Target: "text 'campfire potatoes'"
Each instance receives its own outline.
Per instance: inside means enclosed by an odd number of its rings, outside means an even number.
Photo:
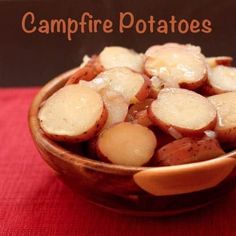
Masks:
[[[108,161],[112,163],[121,165],[130,166],[142,166],[150,161],[154,153],[156,146],[157,142],[155,136],[151,130],[145,127],[138,124],[132,124],[127,122],[123,122],[113,126],[105,130],[99,135],[97,144],[97,148],[98,154],[102,160]]]
[[[231,66],[233,58],[229,56],[205,57],[202,53],[200,47],[187,44],[167,43],[163,45],[155,45],[148,48],[145,53],[139,53],[127,48],[116,46],[105,47],[98,55],[85,56],[83,62],[67,80],[64,87],[58,90],[42,103],[38,115],[39,122],[42,130],[48,137],[55,141],[59,141],[64,148],[71,146],[81,147],[72,150],[82,150],[80,154],[87,153],[90,158],[114,164],[129,166],[165,166],[185,164],[204,161],[218,157],[229,151],[233,150],[236,146],[236,68]]]
[[[166,132],[170,132],[170,128],[174,128],[181,134],[184,136],[190,136],[201,135],[205,130],[209,130],[215,127],[216,121],[216,111],[213,105],[204,97],[194,92],[185,89],[175,88],[169,88],[161,90],[156,100],[152,102],[152,103],[148,109],[149,116],[153,123],[160,127],[160,128]]]
[[[101,129],[105,123],[107,118],[107,112],[105,107],[101,96],[96,92],[90,88],[79,85],[69,85],[62,88],[53,94],[45,103],[40,110],[38,115],[41,127],[45,133],[53,139],[59,141],[63,141],[74,142],[87,140],[94,136]]]
[[[182,87],[189,89],[195,89],[203,85],[207,77],[207,65],[206,61],[204,57],[200,52],[200,48],[190,45],[182,45],[171,43],[162,46],[158,45],[152,47],[146,51],[147,58],[145,62],[145,72],[151,76],[156,76],[163,80],[171,80],[175,81]]]

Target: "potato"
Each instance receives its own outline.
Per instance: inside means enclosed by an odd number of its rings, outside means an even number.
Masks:
[[[156,152],[155,161],[157,165],[166,166],[176,165],[183,164],[198,162],[207,160],[223,155],[224,153],[223,149],[220,146],[217,140],[208,138],[197,140],[199,139],[188,138],[190,137],[186,137],[172,142],[166,145],[161,148]]]
[[[130,107],[127,115],[126,120],[127,121],[134,123],[136,123],[147,127],[151,125],[152,125],[152,123],[147,113],[147,109],[153,100],[153,99],[148,98],[142,102],[138,103],[135,104]]]
[[[113,46],[109,47],[105,47],[101,53],[99,54],[99,58],[102,66],[107,70],[116,67],[127,67],[137,72],[143,73],[143,66],[145,57],[143,54],[139,54],[133,50],[128,49],[123,47]]]
[[[206,61],[204,57],[201,53],[199,48],[191,45],[184,45],[169,43],[170,44],[159,45],[155,47],[152,47],[146,51],[147,58],[145,62],[144,66],[146,73],[150,76],[158,76],[161,80],[166,81],[166,80],[173,81],[173,85],[177,83],[181,87],[193,90],[198,88],[202,86],[205,82],[207,78],[207,65]]]
[[[180,133],[180,135],[187,136],[202,136],[205,130],[210,130],[215,127],[216,121],[216,110],[212,104],[204,97],[194,92],[185,89],[175,88],[167,88],[161,90],[156,100],[152,102],[152,103],[148,109],[148,114],[151,121],[165,132],[170,133],[170,129],[173,129]]]
[[[186,47],[186,46],[190,49],[197,52],[197,53],[201,53],[201,48],[198,46],[194,46],[189,44],[183,45],[176,43],[172,43],[172,42],[170,43],[166,43],[163,45],[155,45],[151,46],[146,50],[145,55],[147,57],[155,55],[159,50],[163,48],[163,46],[171,48],[171,47],[175,48],[176,47]]]
[[[115,91],[120,93],[126,100],[129,104],[137,103],[137,102],[145,100],[148,96],[150,91],[151,85],[150,79],[146,77],[146,76],[139,73],[133,71],[125,67],[119,67],[111,69],[105,71],[101,73],[94,79],[100,87],[104,88],[108,88]],[[92,80],[91,83],[95,83]]]
[[[103,81],[101,82],[98,78],[91,81],[80,81],[79,83],[80,85],[88,87],[96,91],[101,95],[108,113],[108,115],[106,123],[103,128],[107,128],[116,123],[121,122],[125,120],[128,113],[129,104],[123,96],[118,92],[109,88]]]
[[[219,65],[230,66],[231,66],[232,62],[233,62],[233,58],[228,56],[218,56],[216,57],[207,57],[206,60],[208,64],[211,68],[213,68]]]
[[[105,130],[99,135],[97,145],[97,151],[98,155],[103,161],[107,161],[115,164],[127,166],[142,166],[150,161],[154,153],[156,146],[157,142],[155,136],[151,130],[138,124],[133,124],[126,122],[122,122],[111,127]]]
[[[134,119],[132,123],[140,124],[140,125],[148,127],[152,125],[152,123],[150,119],[149,118],[148,113],[147,115],[147,110],[145,110],[137,112]]]
[[[225,143],[236,143],[236,92],[227,92],[229,93],[225,93],[217,95],[212,96],[208,98],[210,102],[214,105],[217,111],[218,120],[217,124],[215,128],[215,132],[217,133],[217,137],[220,142]]]
[[[205,94],[210,95],[214,95],[223,93],[227,92],[236,91],[236,68],[220,65],[215,67],[210,70],[209,71],[208,79],[207,83],[203,88],[204,95]]]
[[[188,193],[199,192],[195,195],[198,196],[202,193],[198,191],[207,190],[208,193],[210,189],[222,183],[226,178],[230,176],[236,165],[236,159],[227,155],[220,156],[221,157],[197,163],[188,164],[184,165],[172,166],[164,166],[160,168],[147,168],[143,170],[136,173],[133,177],[136,184],[142,189],[147,192],[156,196],[169,196],[173,195],[174,199],[178,193],[181,200],[184,195],[179,195]]]
[[[103,89],[100,93],[104,102],[105,105],[108,112],[108,117],[106,123],[102,129],[107,128],[113,125],[114,124],[124,121],[126,117],[128,112],[129,104],[126,102],[124,97],[119,93],[115,91],[108,89]]]
[[[146,110],[154,100],[155,99],[148,98],[141,102],[131,105],[128,112],[126,121],[132,121],[134,120],[137,113],[141,111]]]
[[[107,111],[105,107],[101,96],[96,92],[90,88],[75,84],[71,84],[60,89],[51,96],[46,101],[39,111],[38,118],[40,122],[40,126],[47,136],[54,140],[58,141],[73,142],[79,142],[87,140],[91,138],[97,134],[101,129],[104,125],[107,119]]]
[[[176,81],[171,78],[166,78],[165,80],[161,80],[161,79],[155,76],[154,76],[150,78],[151,84],[151,90],[148,97],[151,98],[156,99],[158,95],[158,93],[162,90],[160,89],[167,88],[178,88],[180,87],[177,81]]]
[[[103,71],[103,68],[98,60],[98,58],[95,54],[91,59],[84,63],[82,63],[82,67],[81,65],[78,70],[70,77],[69,78],[66,84],[66,85],[79,83],[80,80],[90,81],[96,77],[99,73]]]

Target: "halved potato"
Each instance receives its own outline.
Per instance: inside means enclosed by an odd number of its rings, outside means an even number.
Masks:
[[[227,92],[229,93],[225,93],[217,95],[212,96],[208,98],[210,102],[214,105],[217,111],[218,121],[216,126],[215,131],[217,134],[217,138],[221,141],[219,142],[228,143],[236,143],[236,92]]]
[[[210,70],[209,71],[208,79],[207,84],[203,87],[203,91],[206,93],[204,94],[213,95],[227,92],[236,91],[236,68],[220,65],[215,67]]]
[[[115,125],[105,130],[100,134],[98,138],[97,147],[98,155],[102,160],[110,162],[115,164],[129,166],[142,166],[150,161],[154,153],[156,146],[157,142],[155,136],[151,130],[138,124],[132,124],[127,122],[123,122]]]
[[[99,61],[97,56],[95,55],[89,59],[85,59],[85,61],[79,68],[68,80],[66,84],[66,85],[79,83],[80,79],[81,80],[89,81],[95,78],[99,73],[103,71],[103,68]]]
[[[166,145],[159,149],[156,153],[156,157],[155,162],[158,164],[156,165],[167,166],[183,164],[198,162],[207,160],[223,155],[224,153],[223,149],[220,146],[217,140],[212,138],[208,138],[200,139],[200,140],[187,137],[180,139],[172,142]]]
[[[69,85],[62,88],[56,92],[50,97],[46,101],[40,110],[38,116],[42,130],[51,138],[56,141],[77,142],[87,140],[96,135],[101,129],[104,125],[107,119],[107,111],[105,107],[101,96],[96,92],[90,88],[75,84]]]
[[[159,45],[154,48],[148,49],[146,53],[147,57],[144,67],[146,72],[149,76],[155,76],[159,77],[162,81],[171,80],[178,83],[181,87],[189,89],[196,89],[203,85],[207,78],[207,65],[206,61],[204,57],[201,53],[199,48],[191,45],[184,45],[169,43],[161,46]]]
[[[148,114],[152,122],[169,134],[170,128],[174,128],[174,129],[184,136],[195,136],[203,135],[204,130],[210,130],[214,128],[216,123],[216,110],[212,104],[204,97],[194,92],[185,89],[175,88],[167,88],[160,91],[158,98],[154,101],[152,103],[148,109]]]
[[[228,56],[218,56],[216,57],[207,57],[206,60],[208,64],[211,68],[213,68],[219,65],[230,66],[231,66],[232,62],[233,62],[233,58]]]
[[[105,47],[101,53],[99,54],[99,58],[102,65],[105,69],[110,69],[116,67],[127,67],[135,71],[143,73],[143,67],[145,56],[134,51],[123,47],[113,46],[109,46],[111,47]]]
[[[146,76],[139,73],[133,71],[128,68],[124,67],[117,67],[105,71],[99,74],[94,80],[98,82],[100,86],[101,87],[110,89],[120,93],[126,100],[130,104],[145,100],[148,96],[151,88],[151,84],[150,80]],[[90,82],[93,83],[95,82]]]

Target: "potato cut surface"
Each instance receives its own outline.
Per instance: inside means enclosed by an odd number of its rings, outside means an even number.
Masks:
[[[97,147],[99,155],[103,160],[107,160],[112,163],[121,165],[130,166],[141,166],[150,161],[156,147],[156,140],[155,136],[151,130],[138,124],[132,124],[127,122],[123,122],[113,126],[108,129],[104,130],[100,135],[98,139]]]
[[[104,105],[101,97],[98,93],[91,89],[80,85],[69,85],[62,88],[56,92],[50,97],[48,99],[40,110],[38,115],[42,129],[50,135],[54,135],[60,139],[60,136],[69,136],[66,138],[70,138],[76,137],[85,133],[92,129],[96,129],[97,122],[101,119],[104,111]],[[106,119],[101,122],[105,123]]]
[[[127,67],[135,71],[139,72],[143,72],[144,55],[143,54],[139,54],[133,50],[128,49],[123,47],[113,46],[109,47],[105,47],[99,56],[101,64],[102,64],[105,69],[110,69],[116,67]]]
[[[114,90],[118,92],[125,98],[127,102],[132,103],[133,103],[137,102],[139,97],[142,97],[142,100],[146,98],[149,94],[150,86],[148,88],[144,85],[148,83],[144,77],[144,76],[129,69],[125,67],[118,67],[108,70],[107,70],[99,74],[95,79],[99,84],[100,86],[108,88]]]
[[[146,55],[148,55],[147,59],[145,63],[145,71],[151,76],[157,76],[163,80],[173,80],[182,86],[190,89],[194,89],[202,85],[206,79],[207,69],[207,65],[204,56],[200,52],[199,48],[189,45],[181,45],[171,43],[173,44],[166,44],[162,46],[158,46],[154,48],[147,50]]]
[[[209,101],[214,105],[217,111],[218,119],[217,124],[215,130],[218,136],[217,136],[220,141],[225,142],[236,142],[236,92],[227,92],[229,93],[225,93],[209,97]]]
[[[236,91],[236,68],[232,67],[229,67],[221,65],[219,66],[217,66],[211,70],[210,75],[209,73],[208,81],[210,85],[216,94],[221,93],[233,91]]]
[[[188,135],[194,134],[196,132],[203,131],[214,127],[216,119],[216,111],[214,107],[206,98],[194,92],[185,89],[173,88],[167,88],[160,91],[158,98],[154,101],[152,103],[148,110],[150,118],[156,125],[163,129],[167,131],[170,127],[174,127],[178,131],[183,134]]]

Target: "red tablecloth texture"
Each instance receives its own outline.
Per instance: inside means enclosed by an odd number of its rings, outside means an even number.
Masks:
[[[227,235],[231,236],[236,235],[236,191],[222,201],[208,207],[189,214],[167,218],[153,218],[131,217],[118,214],[96,206],[88,202],[78,195],[74,193],[57,178],[53,172],[41,158],[32,141],[29,131],[27,121],[27,114],[31,101],[39,88],[22,88],[18,89],[12,88],[2,89],[0,91],[0,236],[17,235],[43,236],[52,235],[58,236],[63,235],[77,235],[81,236],[112,235],[133,236],[148,235],[170,235],[193,236]]]

